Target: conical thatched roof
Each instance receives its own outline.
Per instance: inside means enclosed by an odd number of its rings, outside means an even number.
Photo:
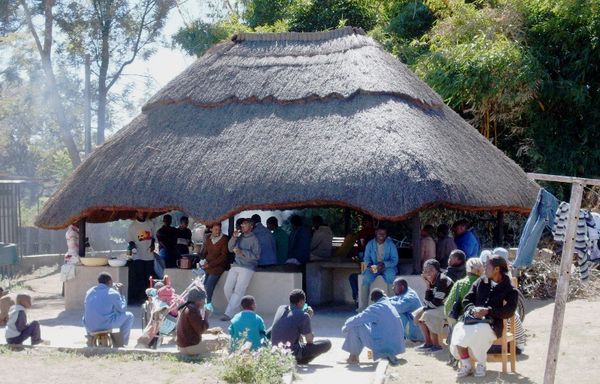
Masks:
[[[49,201],[37,221],[37,225],[46,228],[61,228],[83,217],[94,223],[132,217],[135,211],[158,212],[179,209],[205,222],[219,220],[246,209],[270,209],[322,205],[334,205],[355,208],[383,219],[401,219],[423,208],[441,206],[478,210],[497,210],[527,212],[533,203],[538,188],[519,167],[442,102],[439,96],[406,67],[360,30],[346,28],[336,31],[319,33],[243,34],[213,48],[151,98],[139,116],[100,147],[82,164]]]

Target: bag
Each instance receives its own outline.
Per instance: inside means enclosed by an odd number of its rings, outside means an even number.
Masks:
[[[470,311],[464,313],[463,319],[463,323],[466,325],[470,325],[482,323],[490,324],[490,326],[493,322],[492,318],[483,317],[485,318],[478,318],[472,315],[472,311],[468,310]]]
[[[455,292],[454,302],[450,312],[447,317],[454,319],[454,320],[458,320],[460,316],[460,313],[462,306],[461,302],[459,300],[459,291],[458,287],[456,287]]]

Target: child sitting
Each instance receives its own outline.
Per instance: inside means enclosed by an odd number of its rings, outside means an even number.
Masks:
[[[241,345],[242,349],[249,349],[256,350],[260,348],[266,338],[266,333],[263,319],[259,315],[255,313],[256,305],[254,297],[250,296],[244,296],[241,301],[242,311],[234,316],[231,322],[229,329],[231,337],[231,350],[234,350]]]
[[[28,325],[25,310],[31,307],[31,296],[24,294],[18,294],[16,298],[16,304],[11,307],[9,311],[9,318],[7,324],[5,336],[8,344],[21,344],[30,337],[31,339],[31,345],[36,345],[44,342],[41,338],[39,322],[34,321],[29,324]]]

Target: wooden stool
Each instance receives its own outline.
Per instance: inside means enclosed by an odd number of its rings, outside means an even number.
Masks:
[[[112,328],[111,330],[107,330],[92,332],[88,335],[89,339],[88,345],[95,347],[102,347],[113,348]]]

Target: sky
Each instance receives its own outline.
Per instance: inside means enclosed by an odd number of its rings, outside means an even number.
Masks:
[[[137,59],[127,67],[122,78],[115,85],[113,91],[119,93],[127,84],[134,83],[135,88],[131,96],[137,108],[133,111],[122,110],[117,112],[122,118],[113,119],[121,124],[115,126],[111,133],[116,132],[141,112],[141,108],[145,101],[196,60],[196,56],[191,56],[176,47],[171,47],[171,36],[187,23],[202,17],[206,18],[208,12],[205,0],[178,0],[179,6],[170,12],[163,32],[163,42],[154,55],[147,60]],[[147,83],[151,85],[151,89],[147,89]]]

